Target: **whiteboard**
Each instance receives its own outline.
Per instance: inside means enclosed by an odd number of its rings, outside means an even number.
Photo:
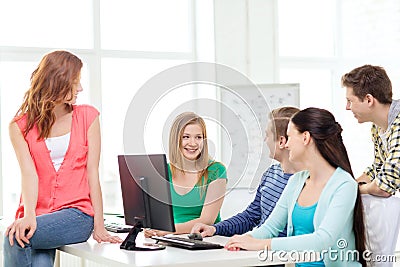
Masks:
[[[266,127],[268,120],[268,115],[272,109],[283,106],[292,106],[299,107],[299,84],[258,84],[258,89],[245,86],[234,86],[234,90],[221,90],[221,124],[224,125],[221,137],[221,152],[222,162],[227,166],[228,180],[228,188],[245,188],[256,189],[262,176],[265,171],[271,164],[273,160],[269,158],[269,152],[264,140]]]

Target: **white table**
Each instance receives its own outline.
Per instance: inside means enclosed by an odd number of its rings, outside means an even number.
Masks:
[[[83,267],[85,260],[96,262],[110,267],[129,266],[160,266],[164,267],[173,266],[189,266],[193,267],[200,266],[205,266],[209,267],[216,266],[228,266],[232,267],[239,266],[254,266],[282,264],[286,264],[286,266],[294,266],[294,262],[290,254],[284,257],[269,252],[266,260],[259,260],[259,251],[228,251],[224,249],[202,250],[193,251],[174,247],[168,246],[164,250],[152,251],[129,251],[120,249],[120,244],[97,243],[91,236],[87,242],[63,246],[58,249],[55,265],[57,267],[61,267],[59,251],[75,256],[81,257]],[[207,241],[224,245],[229,238],[221,236],[206,237],[204,241]],[[136,240],[138,245],[144,242],[149,243],[154,243],[155,241],[151,239],[145,239],[141,231]],[[0,236],[2,239],[0,242],[0,253],[2,253],[3,232],[6,224],[3,220],[0,220]],[[303,261],[310,261],[310,255],[298,252]],[[127,233],[117,234],[124,240]],[[319,257],[315,253],[312,257]],[[261,256],[265,257],[265,253]]]
[[[62,246],[59,250],[69,254],[112,267],[113,266],[161,266],[165,267],[170,266],[205,266],[209,267],[214,266],[244,266],[267,265],[272,265],[285,263],[288,266],[294,266],[293,261],[281,260],[276,255],[272,261],[269,256],[266,261],[258,260],[258,251],[228,251],[224,249],[192,251],[168,246],[165,250],[151,251],[133,251],[121,250],[118,244],[103,243],[99,244],[91,238],[86,242],[77,244]],[[220,236],[215,236],[204,239],[207,241],[216,243],[225,244],[228,238]],[[136,240],[138,244],[145,242],[155,242],[151,239],[145,239],[141,232]],[[121,238],[125,238],[126,234],[120,234]]]

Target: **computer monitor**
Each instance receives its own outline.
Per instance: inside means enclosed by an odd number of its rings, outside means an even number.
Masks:
[[[124,209],[125,223],[133,226],[127,237],[121,245],[121,249],[134,250],[152,250],[166,248],[162,246],[137,246],[135,241],[138,233],[142,231],[142,227],[175,232],[175,227],[174,223],[169,180],[166,157],[164,154],[143,154],[141,155],[119,155],[118,159],[123,205]]]

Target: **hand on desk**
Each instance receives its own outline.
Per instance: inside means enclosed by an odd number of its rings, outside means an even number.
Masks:
[[[145,238],[149,238],[153,236],[163,236],[168,234],[172,234],[172,232],[156,230],[148,228],[143,230]]]
[[[203,223],[196,223],[193,227],[191,231],[191,233],[199,233],[203,236],[202,237],[212,236],[215,234],[216,230],[217,229],[213,226],[207,225]]]
[[[95,228],[93,232],[93,239],[97,241],[99,243],[103,242],[118,243],[122,243],[123,241],[120,237],[116,236],[112,236],[104,227],[104,225],[101,227]]]
[[[232,251],[237,251],[241,249],[248,250],[257,250],[270,249],[271,245],[271,239],[256,239],[251,236],[252,235],[245,234],[243,235],[235,235],[231,238],[228,241],[225,245],[225,249]]]
[[[368,194],[381,197],[390,197],[391,195],[391,194],[381,189],[377,184],[375,180],[372,181],[368,183],[359,183],[359,189],[361,194]]]

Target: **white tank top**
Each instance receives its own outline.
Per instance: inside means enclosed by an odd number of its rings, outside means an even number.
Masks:
[[[48,150],[50,150],[50,156],[54,167],[56,171],[58,171],[63,161],[69,145],[70,137],[70,133],[61,136],[53,137],[45,139],[46,147],[47,145]]]

